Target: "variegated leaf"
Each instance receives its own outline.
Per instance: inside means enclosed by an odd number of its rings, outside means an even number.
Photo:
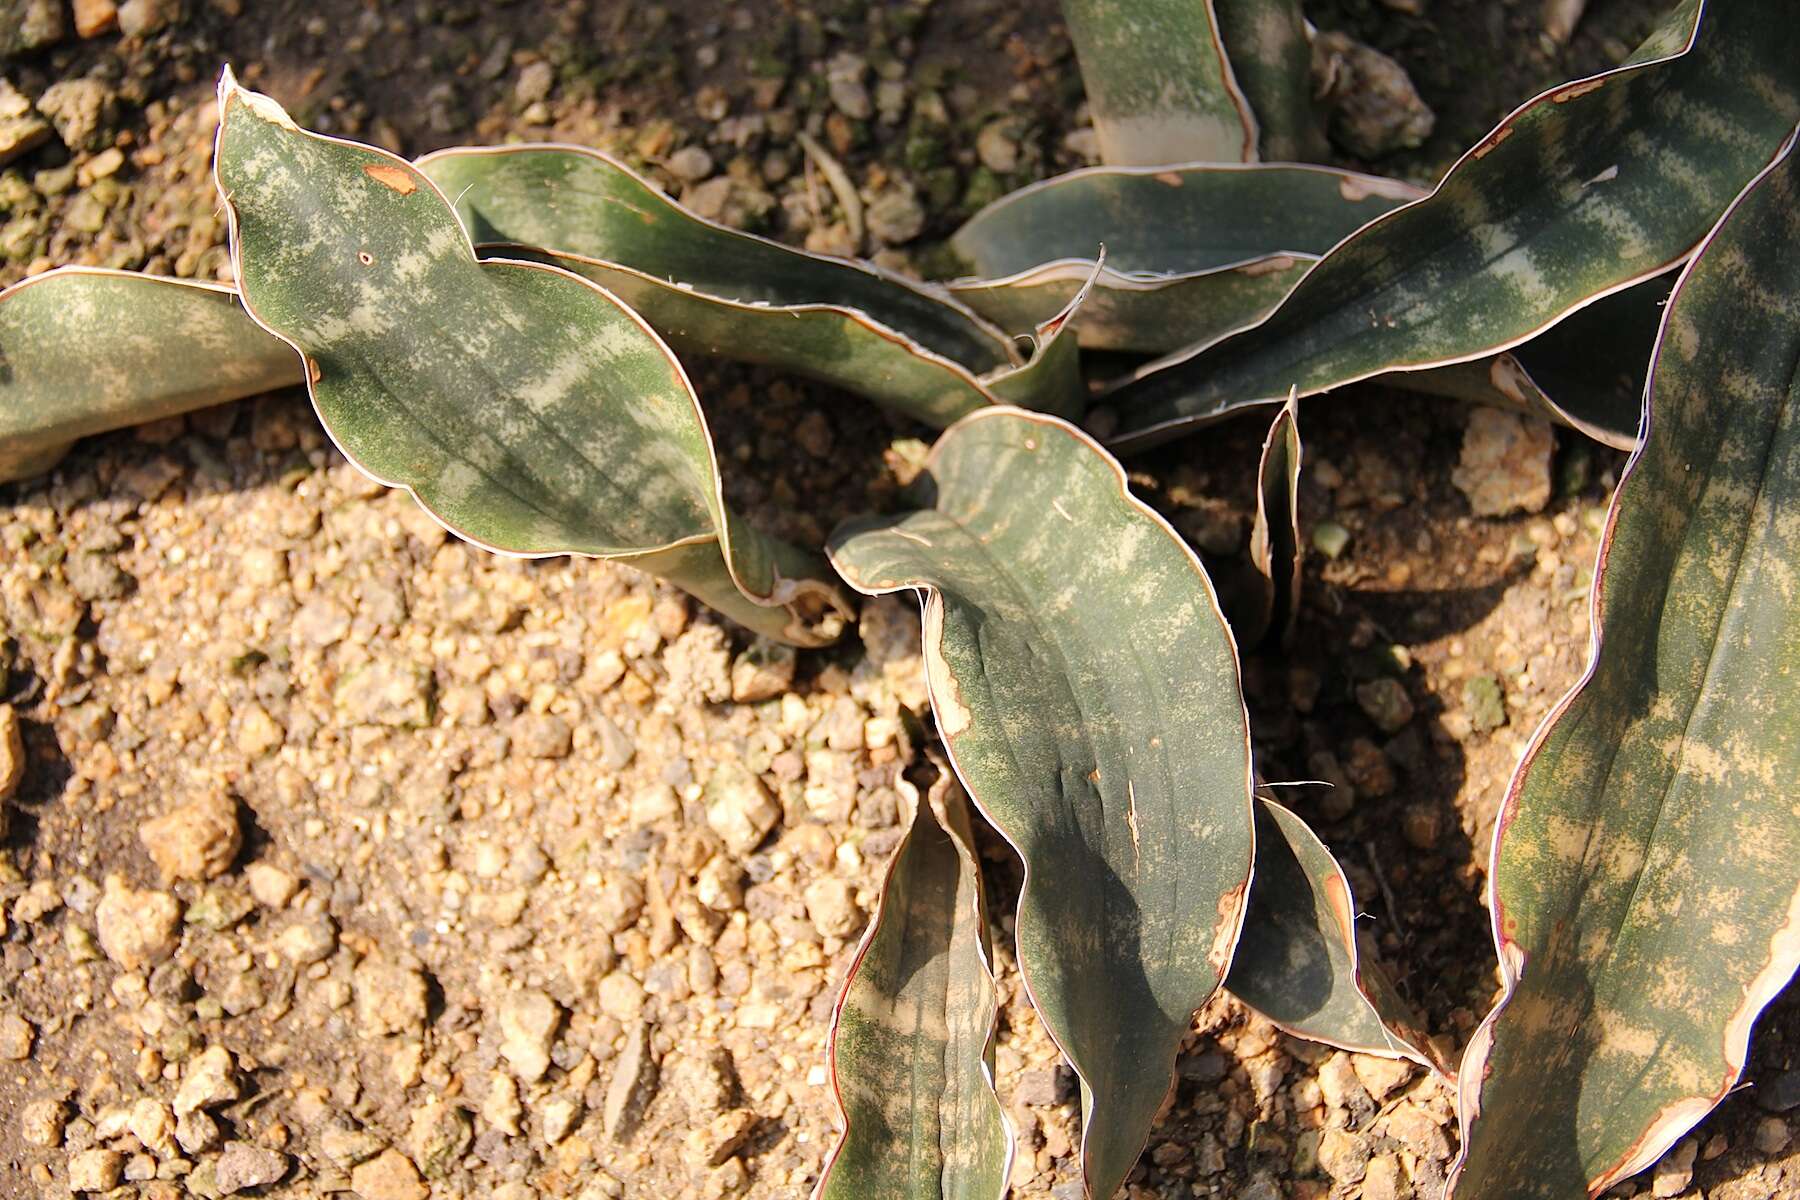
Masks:
[[[242,310],[232,289],[211,284],[72,266],[29,278],[0,292],[0,482],[27,477],[50,469],[79,437],[154,420],[301,382],[300,361],[291,348],[255,325]]]
[[[940,428],[987,403],[1012,402],[1077,416],[1086,400],[1071,358],[1041,351],[1030,364],[1021,364],[1012,341],[937,289],[908,282],[869,264],[812,254],[715,224],[687,211],[623,165],[598,152],[571,147],[513,146],[445,150],[422,158],[417,166],[456,201],[457,212],[487,255],[510,253],[498,243],[514,243],[554,253],[552,261],[603,285],[643,315],[677,350],[765,364],[826,380]],[[1060,304],[1020,332],[1052,317]]]
[[[1103,244],[1107,262],[1074,324],[1084,347],[1158,354],[1242,327],[1269,312],[1325,252],[1368,222],[1425,193],[1399,181],[1322,167],[1286,165],[1191,164],[1173,167],[1084,169],[1019,189],[981,210],[952,237],[951,246],[978,277],[951,283],[953,294],[1005,329],[1026,331],[1061,309],[1090,274]]]
[[[1212,161],[1253,161],[1257,156],[1257,122],[1234,77],[1210,0],[1064,0],[1062,8],[1077,54],[1105,163],[1123,166]]]
[[[1252,850],[1249,748],[1235,652],[1201,563],[1164,522],[1129,493],[1122,469],[1083,433],[1059,419],[1010,408],[991,408],[967,417],[940,437],[920,477],[921,511],[846,523],[830,539],[832,562],[851,585],[871,595],[913,588],[925,593],[924,652],[932,704],[953,761],[977,805],[1020,854],[1026,869],[1016,925],[1020,971],[1045,1025],[1081,1080],[1083,1103],[1082,1173],[1093,1196],[1111,1197],[1139,1154],[1171,1081],[1175,1056],[1195,1011],[1215,991],[1239,933]]]
[[[1255,866],[1244,929],[1224,987],[1290,1034],[1356,1052],[1404,1058],[1438,1069],[1417,1019],[1378,970],[1361,961],[1354,922],[1356,909],[1346,876],[1329,850],[1296,814],[1271,801],[1260,800],[1257,812]]]
[[[1213,0],[1217,23],[1237,81],[1257,120],[1261,158],[1270,161],[1321,161],[1329,155],[1322,122],[1313,100],[1312,49],[1305,18],[1299,0]]]
[[[241,292],[251,316],[304,355],[313,401],[329,433],[352,461],[379,480],[406,488],[449,529],[490,548],[521,555],[578,554],[618,559],[657,573],[761,633],[802,645],[836,637],[848,606],[807,554],[759,535],[725,509],[710,436],[689,382],[672,353],[632,311],[586,279],[538,264],[478,259],[447,200],[413,166],[379,149],[302,131],[270,98],[241,89],[228,73],[221,83],[216,173],[232,226],[232,248]]]
[[[1594,1195],[1650,1164],[1729,1092],[1742,1075],[1752,1023],[1800,963],[1800,684],[1794,674],[1800,658],[1800,526],[1792,511],[1800,486],[1800,160],[1790,145],[1732,206],[1679,281],[1664,318],[1651,376],[1647,434],[1620,482],[1602,541],[1594,591],[1594,644],[1588,672],[1535,734],[1501,805],[1491,877],[1491,902],[1505,994],[1473,1040],[1462,1073],[1463,1158],[1452,1178],[1460,1200],[1529,1200]]]
[[[1240,622],[1245,628],[1237,631],[1240,645],[1253,647],[1267,637],[1284,643],[1290,639],[1299,615],[1303,569],[1303,545],[1299,528],[1298,489],[1303,449],[1297,427],[1297,402],[1292,398],[1278,414],[1263,445],[1259,462],[1257,504],[1250,542],[1250,557],[1260,583],[1255,599],[1255,609]]]
[[[992,972],[979,864],[973,851],[966,800],[947,766],[925,801],[905,780],[897,785],[908,809],[905,834],[889,865],[877,911],[864,937],[836,1008],[831,1035],[832,1075],[845,1127],[815,1193],[817,1200],[999,1200],[1005,1193],[1013,1139],[993,1086],[993,1046],[998,1000]]]
[[[1685,1],[1623,67],[1547,91],[1504,120],[1457,164],[1430,197],[1380,218],[1329,253],[1267,318],[1256,325],[1149,364],[1107,397],[1121,417],[1115,447],[1139,448],[1251,405],[1277,403],[1296,385],[1302,397],[1368,377],[1483,358],[1520,344],[1579,308],[1682,262],[1739,188],[1767,162],[1800,112],[1794,65],[1800,58],[1800,26],[1781,0]]]

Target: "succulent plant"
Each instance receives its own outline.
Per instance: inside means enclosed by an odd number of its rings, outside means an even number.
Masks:
[[[300,382],[344,454],[474,543],[509,553],[613,558],[662,576],[769,639],[816,647],[846,629],[854,592],[918,594],[930,698],[945,756],[918,787],[834,1020],[832,1065],[846,1130],[817,1189],[828,1200],[1003,1196],[1013,1141],[992,1083],[996,994],[975,823],[991,825],[1024,862],[1014,950],[1029,999],[1080,1081],[1082,1180],[1091,1197],[1114,1196],[1142,1150],[1194,1012],[1223,989],[1299,1037],[1419,1062],[1458,1081],[1463,1147],[1448,1193],[1464,1200],[1587,1197],[1648,1166],[1740,1080],[1752,1022],[1800,964],[1800,801],[1796,801],[1795,524],[1785,507],[1800,477],[1793,413],[1800,343],[1799,29],[1775,0],[1680,3],[1627,62],[1530,99],[1467,151],[1432,190],[1293,159],[1322,153],[1308,85],[1308,28],[1292,0],[1069,0],[1065,5],[1107,165],[1028,187],[978,213],[950,242],[972,275],[940,286],[777,244],[698,218],[606,155],[576,147],[457,148],[416,161],[301,129],[273,101],[222,78],[216,175],[230,221],[235,288],[68,267],[0,292],[0,478],[44,472],[78,436]],[[1590,670],[1531,740],[1503,802],[1489,886],[1504,993],[1454,1070],[1357,942],[1348,877],[1320,840],[1260,787],[1240,678],[1239,649],[1285,641],[1300,611],[1299,402],[1368,378],[1537,413],[1632,454],[1603,534]],[[770,539],[726,506],[705,414],[681,358],[730,357],[812,376],[943,430],[901,510],[845,522],[821,549]],[[1198,555],[1133,492],[1118,457],[1252,410],[1274,417],[1258,463],[1251,596],[1226,611]]]

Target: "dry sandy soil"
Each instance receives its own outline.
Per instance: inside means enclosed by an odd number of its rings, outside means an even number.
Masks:
[[[468,547],[342,461],[300,394],[279,394],[87,441],[48,477],[0,488],[0,699],[21,718],[26,762],[0,867],[0,1196],[63,1196],[80,1184],[158,1200],[187,1195],[558,1198],[805,1195],[834,1136],[824,1046],[830,1007],[898,832],[895,780],[909,764],[896,730],[923,708],[914,613],[898,600],[868,606],[859,641],[786,660],[770,699],[732,698],[746,637],[665,586],[605,563],[503,560]],[[193,0],[165,29],[64,39],[0,63],[0,73],[30,99],[61,81],[90,81],[91,116],[0,172],[0,284],[58,263],[93,262],[208,278],[228,269],[209,170],[212,78],[226,61],[313,126],[415,154],[453,143],[556,139],[613,149],[705,213],[782,238],[930,272],[957,221],[1005,189],[1089,161],[1078,75],[1048,0],[639,4]],[[1364,387],[1305,407],[1304,522],[1337,521],[1351,536],[1340,557],[1310,556],[1298,646],[1245,664],[1258,754],[1270,779],[1336,777],[1350,785],[1291,797],[1348,865],[1375,943],[1447,1049],[1466,1041],[1495,988],[1481,889],[1493,808],[1525,737],[1582,665],[1593,536],[1621,459],[1559,434],[1552,500],[1540,513],[1477,519],[1451,481],[1468,415],[1445,403]],[[1128,1189],[1132,1197],[1436,1197],[1456,1140],[1448,1093],[1421,1072],[1298,1042],[1224,1002],[1198,1019],[1172,1100]],[[839,517],[889,504],[928,432],[825,389],[752,370],[695,363],[734,501],[770,530],[816,543]],[[1540,85],[1618,60],[1654,6],[1601,0],[1567,48],[1542,43],[1535,4],[1327,2],[1311,15],[1396,54],[1441,118],[1431,140],[1376,166],[1426,181],[1491,121]],[[1655,1195],[1738,1200],[1798,1194],[1800,1004],[1790,990],[1761,1024],[1746,1094],[1731,1097],[1655,1180]],[[1019,993],[1000,914],[1000,1087],[1022,1138],[1014,1194],[1077,1198],[1071,1081]],[[1242,569],[1258,428],[1232,427],[1132,462],[1135,480],[1227,577]],[[780,813],[759,847],[736,853],[712,829],[706,802],[745,768]],[[796,147],[800,129],[832,146],[881,217],[860,246]],[[1412,712],[1397,723],[1356,698],[1370,679],[1393,680]],[[996,896],[1017,882],[1017,865],[992,838],[983,846]],[[133,0],[128,25],[167,9]]]

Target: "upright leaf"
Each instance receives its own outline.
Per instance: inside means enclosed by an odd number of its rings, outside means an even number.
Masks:
[[[1257,155],[1257,122],[1233,76],[1211,0],[1063,0],[1063,12],[1076,50],[1104,161],[1115,166],[1150,165],[1204,161],[1253,161]]]
[[[726,510],[705,419],[679,362],[641,319],[603,290],[572,274],[530,263],[478,259],[447,201],[421,173],[385,151],[302,131],[271,99],[239,88],[228,72],[221,85],[216,173],[232,224],[232,247],[242,296],[252,317],[303,354],[316,409],[345,454],[376,478],[407,489],[448,528],[492,549],[528,555],[573,553],[618,559],[657,573],[760,632],[802,645],[834,638],[848,606],[805,553],[757,534]]]
[[[877,911],[860,947],[835,1012],[831,1035],[832,1074],[845,1128],[815,1193],[817,1200],[999,1200],[1005,1193],[1013,1141],[993,1085],[993,1042],[998,1005],[990,958],[979,864],[973,852],[966,801],[947,767],[925,801],[904,781],[898,786],[908,807],[907,830],[889,865]]]
[[[1380,218],[1329,253],[1266,319],[1252,327],[1154,362],[1109,395],[1122,418],[1116,447],[1143,447],[1250,405],[1277,403],[1295,386],[1302,397],[1386,372],[1409,371],[1486,357],[1522,343],[1571,312],[1682,261],[1745,182],[1766,164],[1800,113],[1795,63],[1800,61],[1800,26],[1782,0],[1685,1],[1623,67],[1548,91],[1509,116],[1456,165],[1430,197]]]
[[[1052,417],[995,407],[965,418],[941,437],[920,476],[922,511],[846,523],[830,539],[831,560],[851,586],[873,595],[911,588],[925,593],[924,652],[932,703],[954,764],[976,803],[1020,854],[1026,870],[1016,923],[1020,971],[1044,1024],[1081,1079],[1083,1105],[1082,1173],[1093,1196],[1110,1197],[1136,1160],[1170,1084],[1174,1059],[1195,1012],[1217,988],[1239,932],[1252,852],[1249,746],[1235,651],[1200,562],[1164,522],[1128,492],[1123,470],[1081,431]]]
[[[1299,616],[1303,566],[1303,543],[1299,531],[1298,487],[1302,458],[1302,448],[1297,426],[1297,402],[1291,398],[1277,416],[1264,443],[1259,461],[1257,507],[1251,535],[1250,556],[1260,582],[1256,614],[1239,641],[1251,646],[1268,636],[1285,643],[1290,639]]]
[[[1088,277],[1103,245],[1106,263],[1075,323],[1081,342],[1090,348],[1161,353],[1244,326],[1268,312],[1325,252],[1371,220],[1424,194],[1399,181],[1322,167],[1282,165],[1198,164],[1163,168],[1098,168],[1079,170],[1019,189],[982,209],[952,237],[950,245],[979,277],[951,283],[952,293],[1006,330],[1027,330],[1060,309]]]
[[[1313,99],[1312,46],[1299,0],[1213,0],[1217,23],[1237,81],[1257,120],[1261,157],[1269,161],[1319,161],[1328,153],[1321,120]]]
[[[72,266],[29,278],[0,292],[0,483],[48,471],[79,437],[149,421],[302,382],[300,364],[292,349],[257,326],[243,311],[232,289],[206,283]]]
[[[1381,974],[1361,961],[1354,922],[1356,909],[1347,878],[1329,850],[1295,813],[1264,799],[1257,808],[1255,868],[1242,937],[1224,987],[1290,1034],[1356,1052],[1406,1058],[1438,1070],[1418,1021]]]
[[[485,256],[509,254],[503,244],[514,243],[554,253],[550,260],[607,288],[643,315],[676,349],[766,364],[823,379],[941,428],[979,406],[1006,400],[1077,416],[1086,398],[1072,364],[1045,364],[1046,346],[1028,366],[1020,363],[1013,342],[938,289],[912,283],[865,263],[809,253],[709,222],[684,209],[622,164],[598,152],[572,147],[511,146],[444,150],[422,158],[417,165],[448,195]],[[1059,303],[1020,332],[1054,316]]]
[[[1453,1177],[1462,1200],[1593,1195],[1649,1165],[1741,1078],[1751,1024],[1800,963],[1800,747],[1800,523],[1800,223],[1800,161],[1789,143],[1773,166],[1749,186],[1701,248],[1677,287],[1664,320],[1651,379],[1647,436],[1617,489],[1595,572],[1593,655],[1586,675],[1534,736],[1501,806],[1490,902],[1506,991],[1470,1046],[1462,1074],[1463,1157]]]

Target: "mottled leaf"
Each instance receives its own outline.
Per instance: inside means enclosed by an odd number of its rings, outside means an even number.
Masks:
[[[987,403],[1014,402],[1068,415],[1078,414],[1086,398],[1071,361],[1021,366],[1014,342],[939,290],[912,283],[865,263],[808,253],[706,221],[683,208],[620,163],[597,152],[570,147],[513,147],[447,149],[421,159],[418,165],[448,195],[485,255],[521,256],[499,244],[510,243],[555,252],[553,261],[604,286],[644,316],[677,350],[765,364],[822,379],[940,427]],[[1027,333],[1061,309],[1059,304],[1019,331]]]
[[[981,210],[952,237],[950,245],[978,277],[951,283],[952,293],[1004,329],[1025,331],[1059,311],[1089,275],[1102,244],[1107,262],[1074,325],[1084,347],[1158,354],[1239,328],[1265,315],[1327,250],[1375,218],[1424,194],[1398,181],[1328,168],[1290,165],[1192,164],[1176,167],[1083,169],[1019,189]]]
[[[577,554],[618,559],[657,573],[760,632],[802,645],[834,638],[848,606],[805,553],[759,535],[725,509],[710,436],[689,382],[672,353],[631,310],[585,279],[538,264],[478,259],[447,200],[414,168],[382,150],[302,131],[269,98],[242,90],[228,74],[221,84],[216,174],[232,225],[232,251],[245,306],[256,321],[304,354],[314,403],[329,433],[352,461],[379,480],[406,488],[449,529],[490,548],[521,555]]]
[[[291,348],[258,327],[243,311],[232,289],[211,284],[72,266],[29,278],[0,292],[0,481],[24,478],[50,469],[79,437],[154,420],[301,382],[300,361]]]
[[[975,802],[1026,864],[1016,928],[1021,975],[1048,1031],[1078,1073],[1083,1099],[1082,1173],[1094,1196],[1109,1197],[1135,1162],[1170,1084],[1174,1060],[1194,1013],[1217,988],[1239,930],[1251,859],[1251,775],[1236,656],[1208,579],[1192,552],[1161,519],[1129,493],[1122,469],[1081,431],[1053,417],[994,407],[967,417],[939,438],[920,477],[922,510],[841,525],[829,542],[833,563],[851,585],[872,595],[913,588],[925,593],[924,652],[933,707],[954,763]]]
[[[1329,151],[1313,97],[1312,50],[1305,19],[1299,0],[1213,0],[1217,23],[1237,82],[1249,103],[1258,127],[1261,158],[1271,161],[1315,161],[1324,159]]]
[[[1585,305],[1683,261],[1736,192],[1767,162],[1800,112],[1794,65],[1800,58],[1800,24],[1778,0],[1741,0],[1733,5],[1686,0],[1623,67],[1547,91],[1504,120],[1456,165],[1430,197],[1380,218],[1327,254],[1262,323],[1147,365],[1106,398],[1121,415],[1116,447],[1142,447],[1254,404],[1277,403],[1295,386],[1303,397],[1379,374],[1484,358],[1520,344]]]
[[[947,767],[926,801],[909,782],[900,781],[907,830],[889,865],[877,911],[864,937],[837,1006],[831,1032],[832,1075],[845,1128],[815,1193],[817,1200],[999,1200],[1004,1194],[1013,1143],[993,1083],[993,1046],[998,1000],[991,968],[980,869],[973,851],[966,800]]]
[[[1532,1200],[1596,1194],[1649,1164],[1706,1114],[1742,1077],[1751,1024],[1800,963],[1800,681],[1799,525],[1793,511],[1800,485],[1800,163],[1790,149],[1736,201],[1685,272],[1666,311],[1651,376],[1647,439],[1628,465],[1610,511],[1595,573],[1593,654],[1586,674],[1533,737],[1501,805],[1491,880],[1491,904],[1505,990],[1471,1045],[1461,1074],[1465,1156],[1454,1175],[1461,1200]]]
[[[1303,450],[1297,427],[1297,402],[1291,398],[1278,414],[1263,445],[1259,461],[1257,505],[1250,541],[1250,557],[1259,582],[1253,610],[1236,630],[1240,646],[1255,646],[1267,637],[1285,643],[1291,638],[1300,610],[1303,558],[1303,545],[1299,528],[1298,490]]]
[[[1249,161],[1257,158],[1257,122],[1235,80],[1213,10],[1213,0],[1064,0],[1062,8],[1076,52],[1105,163],[1124,166],[1209,161]]]
[[[1437,1069],[1417,1019],[1378,971],[1361,961],[1354,922],[1356,909],[1346,876],[1329,850],[1295,813],[1264,799],[1257,808],[1255,866],[1244,929],[1224,987],[1290,1034],[1357,1052],[1406,1058]]]

